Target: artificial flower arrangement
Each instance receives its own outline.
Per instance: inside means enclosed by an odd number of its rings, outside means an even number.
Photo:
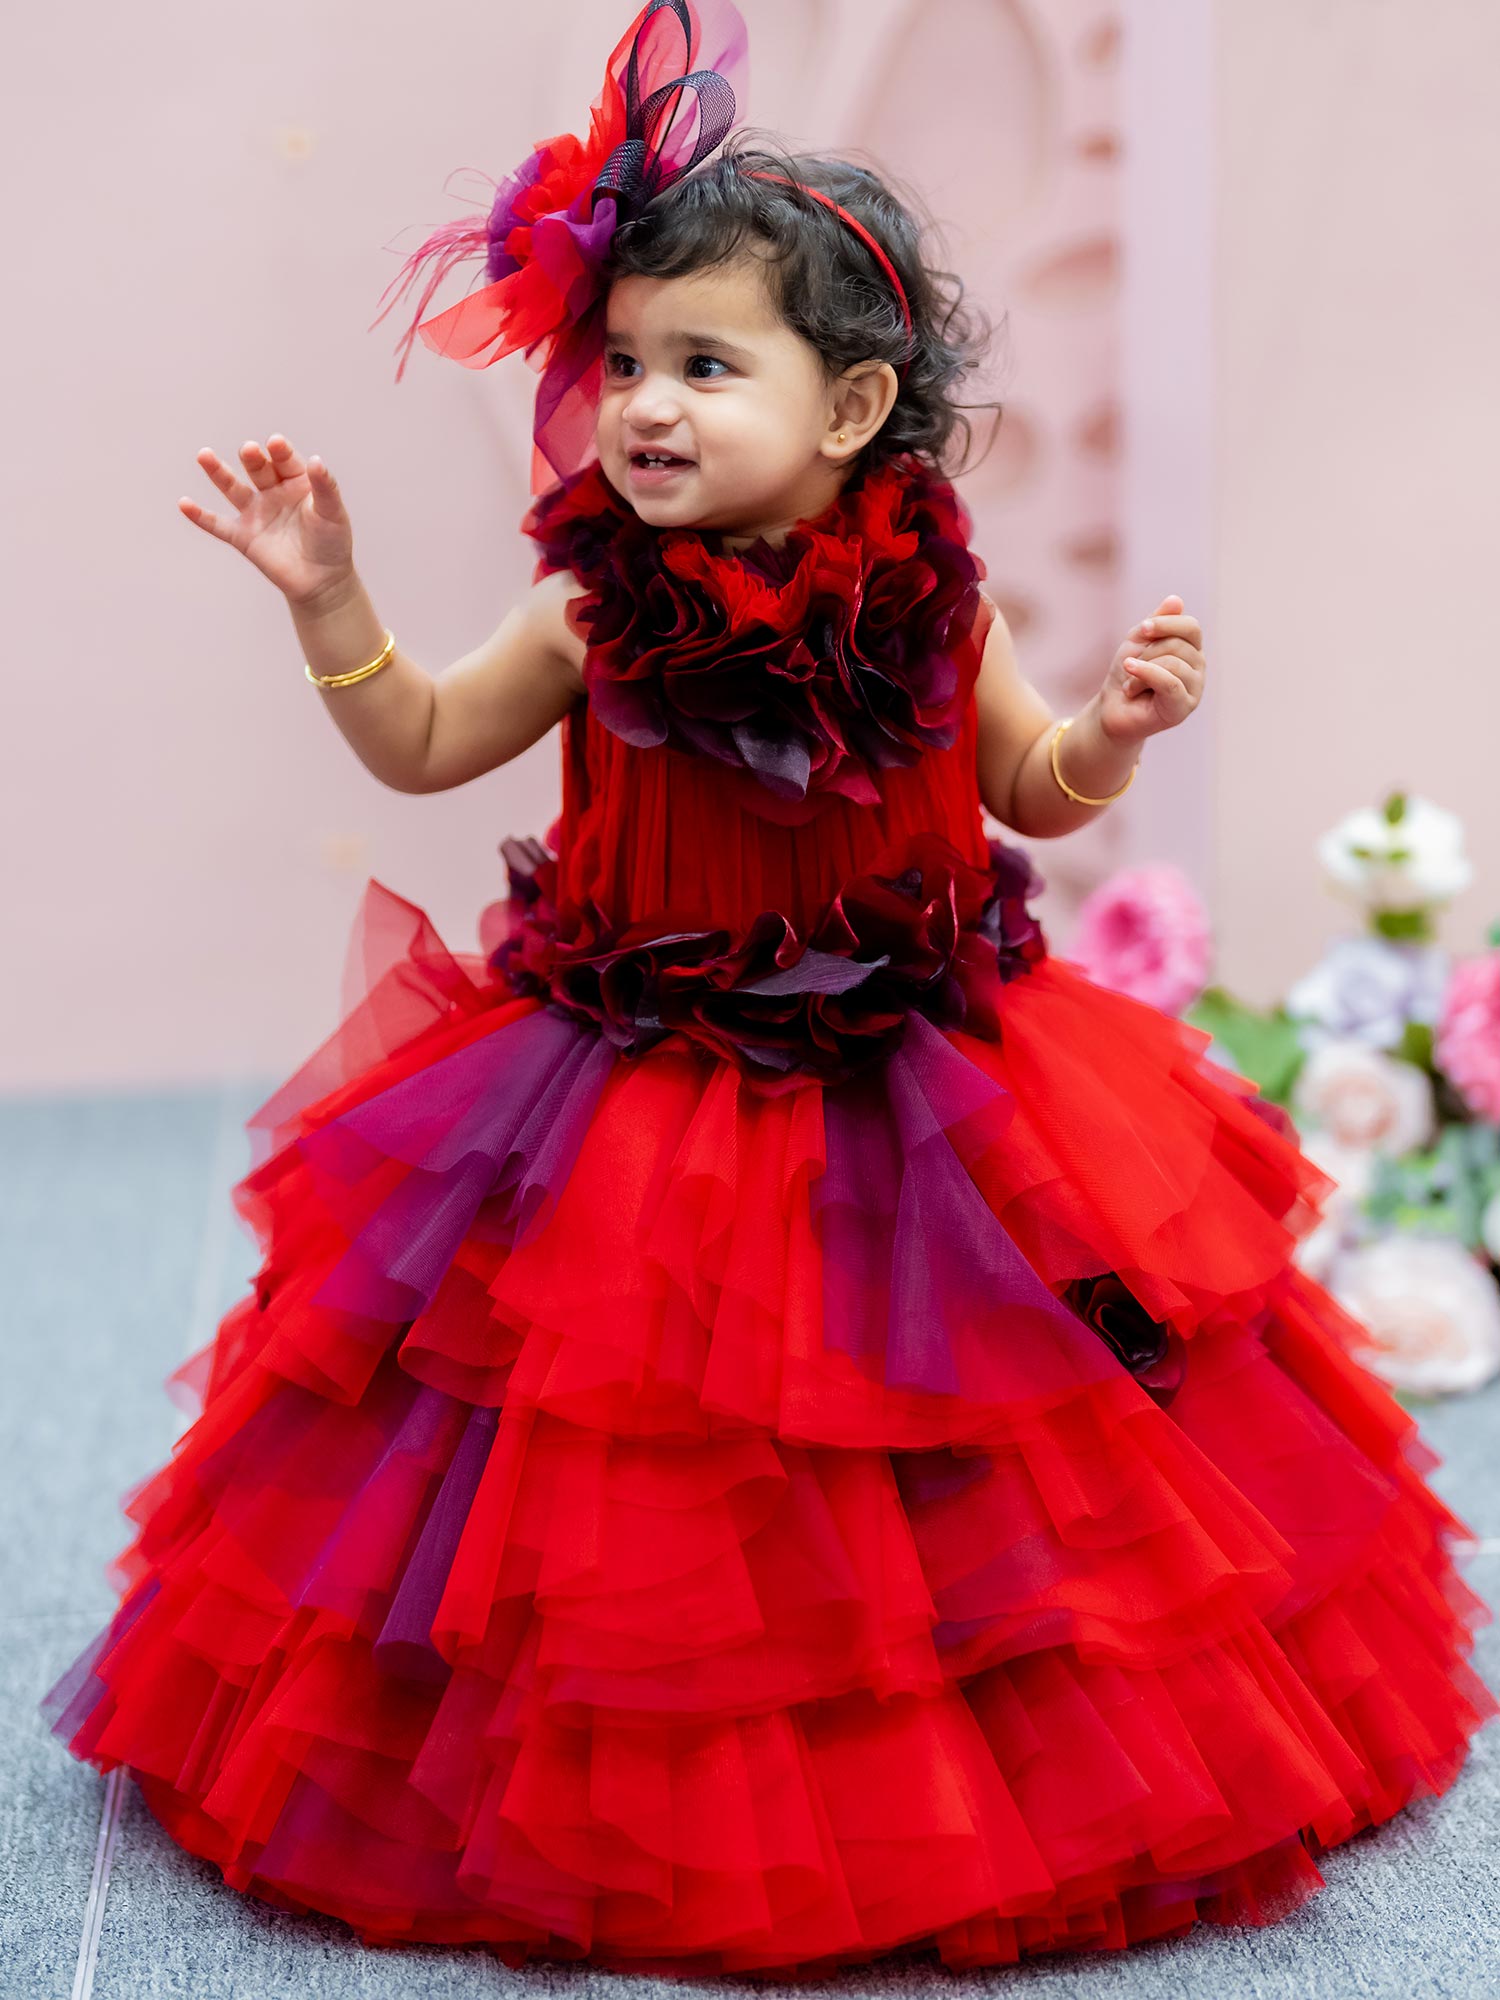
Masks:
[[[1324,957],[1271,1010],[1254,1009],[1211,980],[1212,934],[1208,918],[1185,874],[1168,863],[1119,870],[1084,899],[1068,954],[1097,981],[1173,1013],[1210,1034],[1209,1054],[1250,1078],[1294,1119],[1305,1152],[1339,1183],[1318,1224],[1297,1246],[1296,1259],[1369,1329],[1375,1345],[1358,1357],[1400,1394],[1423,1395],[1476,1388],[1500,1372],[1500,921],[1490,927],[1483,950],[1453,959],[1436,940],[1436,915],[1471,879],[1460,820],[1425,798],[1394,792],[1378,807],[1354,811],[1322,837],[1318,852],[1331,884],[1365,916],[1363,931],[1334,940]]]

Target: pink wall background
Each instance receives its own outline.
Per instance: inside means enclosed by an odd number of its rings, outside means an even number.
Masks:
[[[1255,7],[1215,4],[1213,610],[1216,645],[1214,881],[1225,980],[1254,1000],[1269,999],[1353,919],[1316,886],[1315,836],[1348,810],[1403,784],[1463,816],[1477,879],[1441,926],[1450,949],[1472,951],[1500,912],[1500,695],[1494,620],[1500,450],[1500,237],[1493,217],[1500,174],[1500,8],[1454,0],[1399,7],[1355,0],[1258,0]]]
[[[367,333],[377,298],[420,229],[457,209],[441,182],[459,166],[500,174],[544,135],[581,126],[629,4],[575,0],[563,38],[512,11],[354,4],[212,13],[169,0],[140,15],[31,15],[13,31],[5,163],[36,192],[7,249],[14,279],[4,484],[11,638],[0,807],[0,1089],[78,1088],[286,1072],[332,1027],[352,913],[370,874],[426,909],[454,948],[474,949],[478,910],[503,889],[500,838],[545,829],[558,808],[556,735],[471,787],[423,799],[388,793],[353,758],[307,686],[283,602],[248,565],[178,515],[179,492],[217,501],[192,456],[282,429],[338,472],[355,520],[358,563],[385,621],[434,673],[496,625],[531,573],[522,538],[533,373],[517,360],[472,373],[420,352],[394,386],[395,318]],[[1338,917],[1315,883],[1310,844],[1322,827],[1400,777],[1467,815],[1482,880],[1449,924],[1460,943],[1500,908],[1500,792],[1488,773],[1497,716],[1482,579],[1494,534],[1496,252],[1487,219],[1499,144],[1491,88],[1500,18],[1451,0],[1421,10],[1218,0],[932,0],[740,0],[751,27],[751,95],[741,117],[805,145],[859,150],[923,194],[957,268],[1004,326],[991,384],[1008,411],[991,458],[962,486],[1027,670],[1061,714],[1087,699],[1125,626],[1177,587],[1208,628],[1212,691],[1187,729],[1149,745],[1141,781],[1095,829],[1033,848],[1049,884],[1043,918],[1062,947],[1077,894],[1122,859],[1172,855],[1213,895],[1227,978],[1262,999],[1304,967]]]

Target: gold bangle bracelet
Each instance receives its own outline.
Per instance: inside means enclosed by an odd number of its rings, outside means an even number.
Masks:
[[[313,673],[309,662],[303,662],[306,678],[318,687],[335,688],[347,686],[366,678],[387,664],[395,651],[395,640],[388,628],[383,648],[371,661],[360,667],[342,674],[330,676],[319,676]]]
[[[1067,784],[1060,771],[1058,760],[1058,745],[1063,734],[1076,718],[1068,717],[1058,723],[1051,737],[1050,751],[1053,774],[1059,786],[1068,797],[1076,802],[1092,805],[1098,805],[1110,802],[1121,797],[1134,781],[1139,765],[1138,759],[1125,783],[1116,792],[1101,798],[1090,798],[1076,791]]]

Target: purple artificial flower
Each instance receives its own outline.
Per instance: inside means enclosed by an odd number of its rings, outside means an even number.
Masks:
[[[1449,975],[1448,954],[1437,945],[1363,935],[1337,939],[1321,962],[1289,990],[1285,1009],[1297,1024],[1302,1045],[1310,1052],[1331,1040],[1356,1040],[1381,1049],[1394,1049],[1401,1043],[1407,1023],[1436,1025]]]

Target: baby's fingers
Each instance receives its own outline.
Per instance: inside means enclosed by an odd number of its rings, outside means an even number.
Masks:
[[[256,440],[250,439],[241,447],[240,458],[253,484],[259,490],[264,491],[278,484],[278,475],[274,465],[264,448]]]
[[[196,456],[197,462],[202,469],[238,510],[242,511],[254,499],[256,489],[240,478],[208,447],[203,447]]]
[[[1170,654],[1181,659],[1190,667],[1201,671],[1204,665],[1204,657],[1201,649],[1187,640],[1178,638],[1169,638],[1155,641],[1143,651],[1141,657],[1156,658]]]
[[[303,475],[308,470],[301,457],[284,434],[274,433],[267,438],[266,454],[278,478],[284,481]]]
[[[343,520],[346,515],[337,481],[319,455],[311,454],[306,463],[313,509],[323,518],[330,520]]]
[[[178,503],[179,509],[185,517],[220,540],[227,542],[232,542],[232,530],[227,522],[208,512],[189,496],[180,496]]]
[[[1201,643],[1202,633],[1199,621],[1193,615],[1184,613],[1174,614],[1159,614],[1141,621],[1131,629],[1131,639],[1163,636],[1169,634],[1184,637],[1195,643]]]
[[[1159,659],[1130,656],[1123,662],[1125,673],[1155,690],[1165,690],[1176,684],[1180,684],[1180,679],[1166,662]]]

